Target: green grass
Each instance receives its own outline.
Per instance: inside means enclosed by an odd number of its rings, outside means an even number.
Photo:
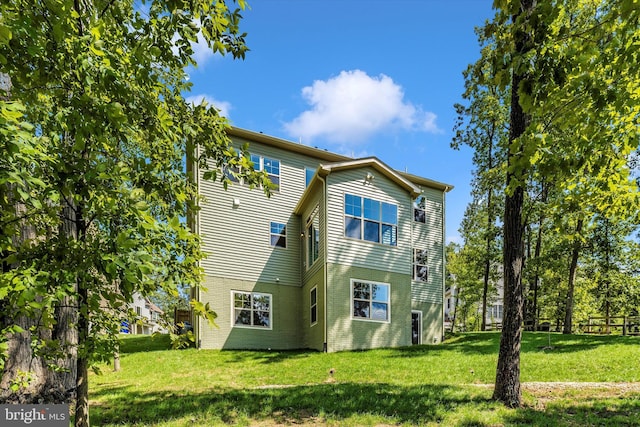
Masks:
[[[103,375],[91,377],[90,388],[93,425],[116,426],[204,426],[228,424],[268,426],[294,424],[319,425],[428,425],[483,426],[522,425],[572,426],[597,425],[612,426],[629,425],[640,426],[640,393],[636,391],[616,392],[606,388],[536,390],[525,388],[523,409],[508,409],[491,400],[499,342],[499,333],[470,333],[451,338],[441,345],[327,354],[312,352],[168,350],[168,338],[131,337],[121,340],[121,371],[116,373],[103,366]],[[640,382],[640,339],[631,337],[567,336],[543,333],[525,333],[521,353],[522,382]]]

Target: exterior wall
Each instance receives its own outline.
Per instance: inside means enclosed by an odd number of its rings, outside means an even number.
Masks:
[[[372,168],[362,168],[332,174],[327,178],[328,190],[328,262],[383,270],[406,274],[411,274],[411,227],[412,201],[407,192],[401,189],[394,183]],[[345,193],[366,197],[389,203],[397,204],[398,209],[397,247],[344,237],[344,197]],[[369,173],[375,177],[370,184],[365,182],[365,177]]]
[[[320,164],[341,160],[319,153],[317,158],[295,148],[289,149],[234,137],[234,145],[249,143],[249,153],[280,160],[280,189],[268,199],[261,190],[234,183],[225,191],[220,183],[206,182],[200,177],[200,192],[206,199],[201,205],[197,223],[207,257],[201,264],[205,271],[205,291],[201,292],[200,301],[209,304],[218,315],[216,329],[199,320],[196,326],[202,348],[223,349],[288,349],[307,348],[321,350],[334,351],[411,345],[411,309],[420,309],[423,317],[423,343],[433,342],[433,336],[441,337],[443,286],[443,191],[425,187],[428,212],[426,225],[413,222],[413,201],[407,191],[378,169],[368,166],[331,171],[326,177],[328,201],[324,201],[324,189],[318,180],[306,193],[305,169],[316,170]],[[398,208],[397,247],[344,237],[344,193],[395,204]],[[391,292],[391,322],[378,322],[351,318],[351,279],[389,283]],[[232,290],[267,293],[272,295],[271,329],[233,327]],[[319,209],[320,246],[318,259],[309,269],[306,263],[306,220],[317,205]],[[429,249],[429,283],[412,283],[413,265],[413,247]],[[270,221],[287,224],[287,248],[270,247]],[[310,326],[310,290],[317,288],[318,322]],[[367,174],[374,175],[374,180],[365,180]]]
[[[442,305],[444,292],[444,227],[443,214],[444,210],[442,193],[432,189],[425,188],[423,194],[426,199],[425,211],[426,213],[426,223],[412,221],[413,248],[428,250],[428,282],[415,282],[412,291],[412,299],[417,302],[438,303]]]
[[[405,346],[411,344],[411,322],[410,275],[383,271],[369,268],[351,267],[344,265],[328,264],[328,280],[327,317],[332,320],[328,325],[327,351],[332,352],[345,350]],[[351,278],[390,284],[390,322],[382,322],[352,318],[351,309]]]
[[[324,268],[316,269],[316,274],[309,278],[302,289],[302,309],[301,324],[303,339],[303,347],[320,351],[324,349],[325,316],[324,313],[326,299],[324,293]],[[310,303],[310,290],[315,287],[317,291],[317,323],[311,326]]]
[[[444,334],[442,304],[419,302],[412,301],[412,306],[413,310],[420,311],[422,312],[422,331],[421,344],[436,344],[442,341]]]
[[[218,328],[212,327],[201,321],[202,326],[201,347],[211,349],[296,349],[303,348],[301,332],[299,326],[302,315],[301,310],[301,288],[296,286],[289,286],[270,283],[255,283],[247,281],[226,278],[206,277],[204,285],[209,291],[202,294],[201,299],[203,303],[210,303],[210,307],[218,314],[217,322]],[[272,294],[271,329],[240,327],[232,327],[232,291],[258,292]]]
[[[248,148],[251,153],[281,160],[280,191],[273,193],[270,198],[266,197],[261,189],[251,189],[247,186],[235,182],[225,191],[219,182],[213,183],[200,179],[200,192],[206,199],[201,205],[199,216],[199,226],[203,241],[203,249],[209,256],[200,264],[209,275],[258,282],[275,283],[275,279],[279,277],[281,284],[300,286],[301,223],[300,218],[292,213],[305,189],[305,167],[316,169],[320,161],[302,155],[256,143],[251,143]],[[287,249],[270,247],[269,233],[271,221],[287,223]],[[239,202],[239,206],[234,206],[234,200]]]
[[[441,342],[444,332],[444,311],[443,307],[444,297],[444,205],[443,201],[444,197],[442,192],[429,188],[423,188],[423,195],[426,199],[425,208],[425,223],[412,221],[413,248],[420,249],[426,249],[428,254],[428,278],[427,282],[412,281],[411,292],[412,309],[422,312],[422,335],[421,343],[430,344]]]

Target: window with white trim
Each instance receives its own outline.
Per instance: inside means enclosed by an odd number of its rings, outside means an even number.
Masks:
[[[345,194],[344,222],[345,234],[346,237],[394,246],[397,246],[397,205],[376,200],[349,194]]]
[[[274,222],[270,222],[270,245],[274,247],[286,248],[286,224],[282,223]]]
[[[307,256],[307,268],[311,267],[319,257],[319,245],[320,241],[319,224],[319,216],[318,218],[319,207],[316,206],[306,222],[306,236],[307,242],[306,246]]]
[[[317,323],[317,287],[315,287],[311,289],[310,294],[310,325],[312,326]]]
[[[355,319],[364,319],[376,321],[383,321],[385,322],[390,320],[390,285],[385,283],[371,282],[351,279],[351,297],[352,317]]]
[[[426,223],[426,199],[424,196],[420,196],[414,200],[414,222]]]
[[[272,295],[263,293],[236,291],[232,291],[233,305],[233,327],[251,327],[267,329],[271,329],[272,309]]]
[[[261,156],[255,154],[251,154],[250,159],[253,164],[253,169],[256,171],[264,171],[267,173],[268,177],[272,183],[276,186],[276,191],[279,190],[280,184],[280,161],[272,158]]]
[[[427,267],[428,259],[428,251],[425,249],[418,249],[414,248],[413,263],[413,281],[428,282],[428,265]]]

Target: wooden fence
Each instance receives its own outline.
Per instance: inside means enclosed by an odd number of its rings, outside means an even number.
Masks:
[[[640,316],[612,316],[610,317],[589,317],[588,322],[585,324],[580,325],[584,333],[595,334],[610,334],[633,335],[640,335]]]

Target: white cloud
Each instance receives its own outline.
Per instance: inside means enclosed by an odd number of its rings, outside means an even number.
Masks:
[[[191,96],[185,98],[186,103],[191,103],[195,105],[200,105],[204,100],[208,105],[212,105],[219,110],[219,115],[229,118],[229,111],[233,108],[230,102],[224,101],[219,101],[205,94],[199,94]]]
[[[404,130],[437,133],[442,131],[436,126],[436,115],[404,100],[404,90],[389,77],[383,74],[377,77],[372,77],[360,70],[343,71],[337,76],[324,81],[316,80],[313,84],[302,89],[302,95],[311,108],[301,114],[290,122],[284,124],[285,129],[291,137],[307,143],[317,137],[325,137],[328,141],[343,144],[358,144],[374,133],[392,128],[399,128]]]
[[[191,46],[193,51],[193,58],[196,62],[199,67],[203,67],[209,60],[215,56],[214,52],[208,45],[206,40],[203,35],[200,29],[197,34],[197,42],[191,42]],[[172,39],[172,51],[176,56],[178,53],[178,48],[176,45],[176,43],[180,38],[179,34],[175,33]],[[199,27],[199,21],[193,20],[193,24]]]
[[[210,59],[214,57],[214,53],[212,49],[208,45],[200,30],[197,35],[197,43],[192,43],[192,48],[194,52],[193,56],[195,60],[199,67],[201,67]]]

